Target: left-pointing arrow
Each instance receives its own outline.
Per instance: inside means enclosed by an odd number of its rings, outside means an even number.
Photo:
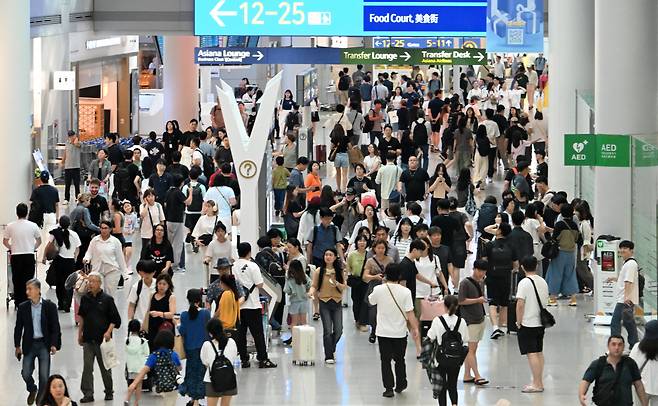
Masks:
[[[256,57],[258,61],[261,61],[263,59],[264,55],[261,51],[258,51],[254,56]]]
[[[221,27],[225,27],[224,21],[220,17],[233,17],[238,15],[238,11],[220,11],[223,5],[225,4],[226,0],[219,0],[215,7],[211,10],[210,15],[217,23]]]

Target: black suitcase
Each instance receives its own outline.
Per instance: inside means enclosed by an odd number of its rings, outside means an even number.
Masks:
[[[519,279],[519,272],[512,272],[510,285],[511,283],[510,297],[509,304],[507,308],[507,334],[518,333],[518,329],[516,324],[517,320],[516,313],[516,306],[517,302],[516,293],[518,285]]]

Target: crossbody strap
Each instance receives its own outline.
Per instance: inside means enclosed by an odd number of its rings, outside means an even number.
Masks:
[[[540,310],[543,310],[544,308],[543,304],[542,303],[538,294],[538,291],[536,287],[535,283],[532,278],[528,277],[528,278],[531,282],[533,286],[533,287]]]
[[[386,283],[386,285],[391,296],[396,306],[402,315],[406,323],[407,321],[408,323],[408,319],[406,315],[399,305],[388,283]]]

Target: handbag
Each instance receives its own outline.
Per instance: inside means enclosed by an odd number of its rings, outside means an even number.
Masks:
[[[554,316],[543,306],[538,293],[535,283],[532,278],[527,278],[531,281],[535,293],[538,304],[540,308],[540,322],[544,328],[548,328],[553,327],[556,323]]]
[[[314,122],[319,122],[320,120],[319,112],[318,111],[315,111],[311,112],[311,121]]]
[[[335,146],[333,147],[332,147],[328,157],[327,159],[331,162],[334,162],[336,158],[337,153],[337,149],[339,149]]]
[[[175,336],[174,345],[174,350],[179,356],[180,360],[186,359],[186,353],[184,347],[184,340],[182,336],[181,335],[177,335]]]
[[[364,255],[364,260],[362,264],[361,271],[361,276],[357,276],[352,274],[348,275],[347,284],[350,288],[354,288],[358,286],[362,283],[362,279],[363,273],[367,259]]]
[[[543,257],[548,259],[552,259],[556,258],[559,254],[559,242],[551,236],[547,240],[542,246],[541,253]]]
[[[209,246],[212,241],[213,237],[212,233],[205,233],[196,238],[200,242],[205,246]],[[213,228],[213,233],[217,224],[218,218],[218,216],[215,216],[215,220]]]
[[[44,255],[46,260],[51,261],[55,259],[55,258],[59,253],[60,248],[57,244],[56,241],[49,241],[44,251]]]

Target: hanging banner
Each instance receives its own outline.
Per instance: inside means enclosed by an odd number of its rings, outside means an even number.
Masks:
[[[542,52],[544,41],[544,0],[488,0],[487,17],[487,48],[489,52],[506,52],[510,53],[525,52]]]

